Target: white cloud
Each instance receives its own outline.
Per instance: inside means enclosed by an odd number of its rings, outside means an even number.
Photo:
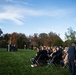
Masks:
[[[13,0],[4,0],[7,2],[11,2],[15,0]]]
[[[49,10],[51,11],[45,10],[35,10],[22,7],[14,6],[9,5],[11,6],[6,5],[8,6],[4,5],[6,6],[2,6],[1,9],[2,11],[0,13],[0,21],[2,21],[9,20],[10,22],[10,20],[14,22],[19,25],[22,25],[23,23],[24,22],[20,20],[23,18],[34,16],[41,16],[39,17],[43,16],[56,17],[58,17],[66,15],[71,12],[67,11],[69,10],[64,9],[60,9],[56,10],[58,9],[54,10]],[[11,0],[6,0],[9,1],[13,1]]]
[[[62,17],[66,15],[71,13],[71,11],[67,9],[59,9],[49,10],[45,10],[41,9],[43,10],[38,10],[28,9],[24,9],[26,14],[28,15],[35,16],[43,16],[56,17]]]
[[[49,16],[57,16],[62,17],[72,12],[68,11],[70,10],[64,9],[55,9],[57,10],[53,10],[49,12],[47,12]]]
[[[5,2],[13,2],[15,0],[0,0],[0,1]]]
[[[13,21],[17,24],[21,24],[19,25],[24,24],[19,20],[17,19],[20,18],[19,14],[7,12],[3,12],[5,13],[0,13],[0,18],[1,22],[3,20],[9,20]]]
[[[24,23],[18,19],[24,18],[22,17],[24,16],[20,13],[21,11],[20,10],[14,7],[8,6],[10,7],[7,6],[2,8],[4,9],[4,11],[0,13],[0,21],[10,20],[15,22],[16,24],[21,25]]]
[[[25,1],[13,0],[5,0],[3,1],[8,2],[18,4],[30,5],[31,5],[33,4],[29,4],[29,3]]]

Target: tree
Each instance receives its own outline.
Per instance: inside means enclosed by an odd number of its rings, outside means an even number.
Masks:
[[[24,48],[24,43],[25,45],[27,41],[28,41],[26,36],[25,35],[25,34],[13,32],[12,34],[5,34],[4,39],[5,44],[8,45],[6,44],[10,43],[10,37],[11,39],[11,45],[15,45],[19,48]],[[1,44],[2,46],[2,43]]]
[[[2,33],[3,33],[1,29],[0,30],[0,37]]]
[[[62,46],[63,41],[60,39],[62,38],[58,37],[60,36],[55,33],[51,32],[47,35],[49,35],[49,42],[50,46]]]
[[[54,45],[52,46],[62,46],[63,42],[61,39],[58,38],[54,40],[52,44]]]
[[[73,30],[71,26],[69,29],[68,27],[68,32],[65,32],[65,38],[68,43],[68,45],[71,45],[72,42],[76,41],[76,31]]]
[[[24,36],[26,35],[21,33],[19,34],[18,35],[16,41],[18,48],[24,48],[24,43],[25,45],[27,41],[28,41],[26,36]]]
[[[38,40],[38,34],[36,33],[34,33],[34,35],[32,39],[31,43],[33,46],[37,46],[38,42],[37,44]]]
[[[47,42],[48,36],[49,35],[45,33],[41,33],[40,35],[39,33],[40,42],[41,40],[41,45],[47,45],[48,41]]]

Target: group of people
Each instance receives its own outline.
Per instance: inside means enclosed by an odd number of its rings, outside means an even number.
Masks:
[[[30,59],[32,63],[31,67],[40,66],[41,66],[46,63],[47,64],[52,64],[50,63],[57,64],[61,65],[62,68],[66,67],[68,64],[71,75],[75,75],[76,64],[75,66],[76,62],[76,43],[74,42],[73,41],[72,46],[67,47],[66,46],[64,50],[60,45],[59,47],[57,46],[53,47],[49,48],[51,47],[42,46],[38,48],[37,47],[37,52],[36,56],[35,56]]]
[[[37,65],[35,66],[40,65],[44,63],[47,63],[60,64],[60,60],[62,60],[62,55],[63,49],[60,47],[55,47],[51,48],[44,46],[39,47],[41,48],[37,48],[37,52],[38,51],[36,55],[37,56],[35,56],[30,59],[32,62],[34,67],[34,65]],[[43,63],[40,63],[41,62]]]
[[[7,50],[8,52],[17,51],[18,50],[16,45],[14,44],[15,45],[8,44],[7,46]]]

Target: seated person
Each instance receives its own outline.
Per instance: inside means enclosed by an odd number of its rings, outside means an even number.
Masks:
[[[56,47],[54,47],[51,54],[49,56],[49,60],[47,62],[49,63],[47,64],[54,63],[54,60],[56,56]]]
[[[30,59],[32,62],[34,66],[40,66],[40,62],[41,62],[48,59],[48,56],[47,56],[47,51],[45,47],[41,47],[41,49],[38,49],[38,51],[35,57]],[[39,62],[39,61],[41,61]]]
[[[60,64],[60,60],[62,59],[62,49],[61,49],[58,47],[54,47],[53,49],[53,53],[51,53],[50,58],[51,56],[50,63],[56,64]]]
[[[60,65],[61,63],[61,67],[64,67],[62,68],[66,67],[67,63],[68,65],[68,48],[66,46],[65,51],[62,57],[63,59],[62,61],[61,59]]]

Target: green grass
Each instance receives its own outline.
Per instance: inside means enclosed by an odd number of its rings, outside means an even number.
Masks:
[[[49,66],[46,65],[41,67],[35,67],[33,68],[29,65],[31,65],[30,59],[33,55],[34,57],[36,53],[36,51],[32,50],[25,50],[21,49],[16,52],[7,52],[6,49],[0,49],[0,75],[69,75],[69,72],[67,68],[62,69],[62,68],[59,67],[61,66],[53,66],[55,65]]]

